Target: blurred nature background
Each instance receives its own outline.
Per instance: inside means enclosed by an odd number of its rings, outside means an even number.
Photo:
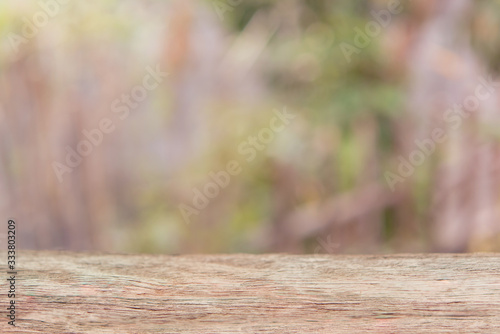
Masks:
[[[500,250],[499,174],[500,158],[500,102],[496,83],[481,89],[482,96],[491,93],[469,112],[461,114],[449,109],[473,97],[481,80],[496,81],[500,63],[500,0],[421,0],[417,1],[355,0],[251,0],[177,0],[109,0],[89,1],[55,0],[9,0],[0,3],[0,217],[16,219],[19,247],[33,249],[91,250],[125,252],[192,253],[231,252],[363,253]],[[231,177],[229,184],[186,221],[179,206],[191,206],[196,193],[212,181],[209,173],[223,171],[232,160],[240,162],[241,172]],[[82,131],[98,129],[103,119],[111,120],[113,127],[77,166],[58,178],[54,162],[65,164],[68,151],[87,139]],[[276,111],[284,111],[296,116],[247,162],[237,147],[266,128]],[[148,67],[169,73],[160,84],[126,114],[113,111],[113,102],[143,83]],[[414,142],[433,139],[435,129],[442,129],[444,139],[428,154]],[[419,163],[401,174],[410,158]]]

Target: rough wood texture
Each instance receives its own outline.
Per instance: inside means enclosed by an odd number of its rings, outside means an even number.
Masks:
[[[18,256],[17,305],[17,327],[14,331],[4,318],[0,326],[2,333],[317,333],[500,333],[500,255],[418,255],[364,256],[227,255],[172,256],[148,255],[107,255],[40,252],[21,252]]]

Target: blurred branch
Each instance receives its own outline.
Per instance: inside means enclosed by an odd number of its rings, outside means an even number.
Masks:
[[[392,193],[385,187],[377,182],[362,186],[347,193],[336,196],[326,200],[322,203],[309,204],[298,208],[291,213],[286,219],[286,224],[290,234],[296,238],[300,239],[312,236],[325,229],[334,225],[343,225],[372,212],[388,207],[396,202],[397,193]]]

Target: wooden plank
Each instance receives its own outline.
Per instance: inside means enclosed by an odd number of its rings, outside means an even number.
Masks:
[[[500,254],[349,256],[315,255],[304,256],[279,254],[263,255],[206,255],[184,256],[146,255],[110,255],[20,251],[17,257],[18,271],[16,286],[17,325],[15,329],[4,320],[0,326],[3,333],[308,333],[500,333]]]

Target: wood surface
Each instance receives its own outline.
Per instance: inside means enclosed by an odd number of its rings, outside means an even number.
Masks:
[[[49,252],[19,251],[17,257],[18,274],[16,283],[17,327],[8,326],[5,316],[0,325],[0,333],[500,333],[500,254],[426,255],[379,255],[361,256],[272,254],[268,255],[198,255],[178,256],[156,255],[119,255]],[[7,295],[2,293],[2,310],[7,303]],[[3,291],[7,290],[7,285],[3,279]]]

